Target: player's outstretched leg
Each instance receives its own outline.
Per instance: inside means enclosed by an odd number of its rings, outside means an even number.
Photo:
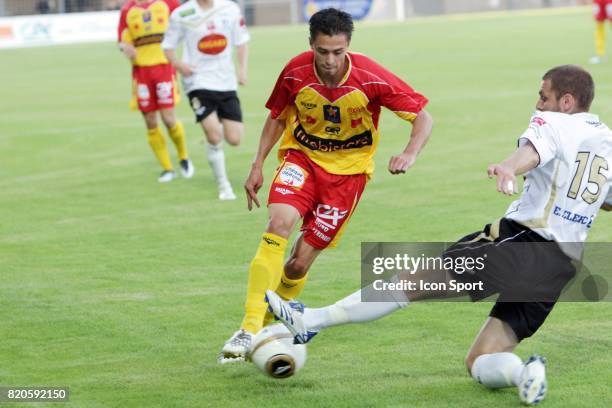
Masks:
[[[395,297],[383,302],[373,302],[363,301],[363,299],[373,299],[377,295],[373,285],[369,286],[357,291],[333,304],[322,308],[306,308],[302,303],[285,301],[279,296],[270,290],[266,291],[266,299],[269,305],[269,309],[295,336],[294,341],[299,344],[305,344],[321,330],[329,327],[352,323],[362,323],[377,320],[407,306],[409,300],[403,292],[394,294]]]
[[[225,157],[222,142],[216,145],[207,143],[207,157],[211,168],[216,179],[219,191],[219,200],[235,200],[236,196],[233,191],[232,187],[227,176],[225,162]]]
[[[315,329],[311,330],[307,329],[303,320],[304,310],[304,305],[297,301],[286,301],[284,300],[272,290],[266,290],[266,295],[265,299],[269,306],[268,308],[271,313],[285,325],[294,336],[294,344],[305,344],[319,332]]]

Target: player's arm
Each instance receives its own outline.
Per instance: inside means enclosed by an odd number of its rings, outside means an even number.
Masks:
[[[499,164],[493,164],[488,167],[488,174],[489,178],[496,177],[498,191],[508,195],[511,195],[517,191],[516,176],[521,175],[537,167],[540,162],[540,156],[534,145],[527,139],[513,154]]]
[[[248,73],[248,48],[247,43],[244,43],[236,47],[237,48],[238,74],[238,81],[240,85],[246,85],[248,78],[247,71]]]
[[[411,124],[413,125],[410,137],[409,143],[401,154],[393,156],[390,158],[388,169],[391,174],[398,174],[405,173],[408,169],[412,167],[421,151],[426,144],[430,137],[433,126],[433,120],[431,116],[427,111],[423,109],[417,115]]]
[[[182,76],[187,77],[191,76],[194,72],[190,65],[182,61],[177,57],[174,49],[164,48],[164,54],[169,62]]]
[[[265,160],[282,135],[285,125],[285,120],[275,119],[269,114],[264,125],[260,139],[256,156],[252,164],[251,169],[244,186],[246,192],[248,209],[252,210],[254,202],[258,208],[260,204],[257,193],[263,184],[263,167]]]
[[[127,9],[122,9],[121,11],[119,23],[118,28],[118,42],[119,48],[126,58],[133,62],[137,58],[137,53],[135,48],[133,44],[133,40],[130,35],[128,27],[126,18],[127,14]]]
[[[184,38],[184,33],[180,23],[180,17],[174,12],[172,12],[169,19],[168,27],[164,34],[164,38],[161,45],[165,56],[169,62],[183,77],[188,77],[194,74],[192,67],[180,60],[176,55],[176,50]]]

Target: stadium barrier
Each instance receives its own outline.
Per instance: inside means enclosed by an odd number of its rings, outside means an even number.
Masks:
[[[6,48],[25,47],[88,42],[109,41],[116,39],[117,24],[119,17],[119,11],[109,11],[105,12],[98,12],[67,14],[51,14],[0,18],[0,48]]]

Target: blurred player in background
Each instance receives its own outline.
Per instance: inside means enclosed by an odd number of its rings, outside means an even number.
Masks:
[[[336,245],[347,222],[351,216],[374,169],[373,156],[379,141],[378,124],[382,105],[413,125],[410,140],[404,150],[390,159],[388,169],[391,174],[405,173],[412,166],[431,134],[432,118],[424,109],[427,99],[412,89],[409,85],[365,55],[348,52],[354,23],[348,13],[332,8],[316,12],[310,19],[310,50],[295,57],[284,68],[266,105],[270,111],[263,128],[258,150],[245,186],[249,211],[254,203],[259,206],[258,191],[263,185],[263,163],[282,135],[278,156],[282,161],[271,184],[268,201],[269,223],[250,266],[244,318],[240,327],[223,346],[219,362],[243,361],[253,336],[264,324],[267,306],[263,298],[266,289],[274,290],[285,299],[292,299],[298,296],[305,284],[309,268],[322,250]],[[288,238],[301,218],[303,222],[301,232],[283,269],[283,261]]]
[[[247,43],[250,37],[238,5],[230,0],[190,0],[175,10],[170,17],[170,24],[162,45],[167,58],[181,74],[184,87],[197,120],[204,130],[207,143],[207,158],[217,182],[220,200],[232,200],[236,198],[226,173],[223,139],[228,143],[235,146],[239,144],[243,135],[243,128],[241,107],[237,94],[237,84],[245,85],[247,81],[247,62],[248,56]],[[182,61],[177,58],[175,52],[181,41],[185,44]],[[237,48],[238,70],[237,79],[233,61],[233,47]]]
[[[518,387],[520,401],[533,405],[543,400],[547,391],[544,359],[536,354],[524,362],[513,351],[521,341],[533,335],[541,326],[551,311],[565,286],[576,274],[572,260],[580,259],[584,241],[600,209],[608,211],[612,208],[612,131],[588,110],[594,97],[594,84],[590,74],[578,66],[566,65],[553,68],[544,75],[535,112],[527,129],[519,138],[518,149],[503,162],[488,167],[489,177],[497,177],[497,191],[510,195],[516,192],[516,177],[525,174],[526,179],[522,195],[510,205],[504,217],[476,232],[463,238],[444,252],[442,258],[485,259],[484,268],[475,268],[465,273],[447,270],[443,281],[480,282],[484,288],[467,292],[474,302],[499,293],[497,301],[468,352],[465,363],[474,380],[489,388]],[[386,292],[387,301],[366,301],[377,298],[375,285],[370,285],[327,307],[311,309],[298,302],[287,302],[271,291],[266,291],[269,304],[274,313],[294,334],[296,343],[306,343],[322,329],[342,324],[372,321],[405,307],[412,301],[449,298],[467,294],[450,291],[398,290]],[[427,269],[398,274],[391,280],[396,282],[432,280]]]
[[[606,37],[605,26],[606,20],[612,20],[612,0],[593,0],[593,13],[596,25],[595,38],[596,55],[588,61],[593,64],[598,64],[604,61],[606,47]]]
[[[171,181],[176,178],[163,134],[158,124],[157,114],[158,110],[178,153],[182,175],[186,178],[192,178],[195,169],[188,157],[183,124],[176,119],[174,108],[178,95],[175,84],[175,71],[164,55],[161,46],[171,11],[179,6],[178,0],[130,0],[122,7],[118,29],[120,49],[133,64],[133,94],[131,107],[142,112],[147,129],[149,143],[163,170],[157,181],[163,183]]]

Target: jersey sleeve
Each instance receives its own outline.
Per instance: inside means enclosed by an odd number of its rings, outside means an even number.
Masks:
[[[118,27],[118,35],[117,40],[120,44],[120,42],[131,43],[133,42],[129,33],[127,22],[127,18],[128,8],[124,8],[121,9]]]
[[[554,128],[544,116],[541,112],[536,112],[532,117],[528,128],[519,138],[519,146],[521,146],[528,141],[532,143],[538,154],[540,159],[539,163],[537,167],[541,167],[545,165],[557,156],[558,148],[559,144],[557,135]]]
[[[239,46],[244,44],[250,41],[250,35],[247,29],[246,23],[244,19],[239,10],[237,10],[235,18],[232,27],[232,42],[235,46]]]
[[[374,84],[378,89],[378,100],[380,104],[393,112],[402,119],[412,122],[418,114],[428,103],[428,99],[416,91],[401,79],[380,65],[376,64],[375,69],[375,73],[383,80],[379,83]]]
[[[290,66],[288,64],[280,74],[277,80],[273,90],[265,106],[269,109],[273,119],[285,119],[284,113],[289,105],[293,103],[291,93],[292,95],[292,85],[294,81],[299,80],[287,74],[290,70]]]
[[[169,20],[168,26],[166,31],[161,45],[162,49],[168,49],[173,50],[177,48],[180,43],[183,39],[184,35],[182,27],[180,21],[180,15],[176,11],[171,13]]]

